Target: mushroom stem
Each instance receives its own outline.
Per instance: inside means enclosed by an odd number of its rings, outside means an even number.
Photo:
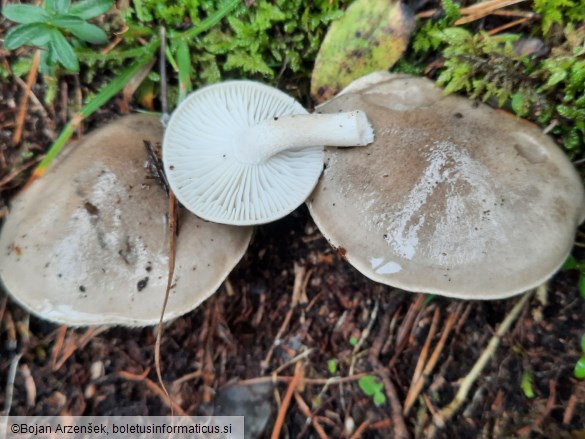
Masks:
[[[355,111],[331,114],[299,114],[287,116],[276,117],[266,120],[239,133],[234,140],[236,156],[244,163],[257,164],[281,152],[291,149],[298,149],[323,145],[343,147],[356,146],[364,146],[374,141],[374,133],[365,113],[359,109]]]

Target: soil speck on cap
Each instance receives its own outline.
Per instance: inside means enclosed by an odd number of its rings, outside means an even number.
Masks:
[[[140,280],[137,284],[137,291],[139,292],[143,290],[147,285],[148,283],[149,277],[145,277],[145,278]]]
[[[84,207],[86,210],[90,215],[99,216],[99,208],[95,206],[95,205],[88,201],[84,203]]]

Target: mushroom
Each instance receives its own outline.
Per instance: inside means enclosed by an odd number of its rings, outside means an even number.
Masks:
[[[317,109],[324,113],[335,113],[350,108],[364,110],[375,128],[376,142],[367,148],[340,152],[335,148],[326,148],[326,170],[307,204],[318,227],[340,254],[365,275],[373,280],[407,290],[468,299],[497,299],[519,294],[544,282],[560,268],[572,248],[575,230],[585,217],[585,199],[581,179],[563,152],[538,128],[507,113],[455,96],[445,96],[427,79],[382,72],[367,76],[352,84],[338,96]]]
[[[251,81],[229,81],[205,87],[187,97],[172,115],[165,133],[163,144],[163,162],[169,183],[179,201],[188,209],[201,217],[214,222],[241,225],[261,224],[281,218],[303,203],[314,188],[323,169],[323,145],[350,146],[365,145],[373,141],[372,129],[363,111],[353,111],[328,115],[309,114],[295,99],[274,88]]]
[[[75,326],[113,324],[136,326],[156,324],[159,320],[168,277],[167,195],[145,168],[147,156],[143,141],[160,142],[163,132],[157,117],[143,115],[125,117],[94,132],[65,154],[45,175],[16,197],[0,236],[0,276],[6,289],[15,300],[33,313],[48,320]],[[195,308],[217,289],[245,252],[251,238],[252,228],[227,226],[206,222],[181,209],[179,214],[180,232],[177,239],[175,273],[164,320],[175,318]]]

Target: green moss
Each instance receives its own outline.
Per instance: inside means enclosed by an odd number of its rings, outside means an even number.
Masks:
[[[530,34],[500,34],[492,37],[486,32],[476,30],[477,23],[454,27],[454,23],[460,16],[458,5],[451,0],[443,0],[441,9],[432,18],[420,20],[412,39],[411,47],[403,59],[393,70],[408,73],[433,72],[437,74],[437,82],[448,93],[458,92],[506,109],[538,123],[543,127],[550,127],[550,132],[566,149],[571,157],[584,154],[585,126],[585,27],[575,28],[585,17],[585,12],[580,1],[566,0],[555,2],[536,0],[532,6],[533,10],[541,15],[541,22],[535,21],[530,29]],[[519,47],[526,39],[535,37],[544,39],[551,49],[538,54],[523,54]]]
[[[541,17],[542,29],[543,35],[549,34],[552,26],[556,24],[561,27],[570,22],[582,22],[585,18],[585,9],[582,0],[534,0],[533,8]]]
[[[189,42],[192,64],[193,80],[196,85],[217,81],[225,77],[259,77],[269,81],[275,81],[284,69],[308,76],[321,41],[330,21],[342,15],[342,9],[351,1],[347,0],[318,0],[310,2],[303,0],[261,0],[249,3],[249,7],[242,6],[220,26],[216,26],[204,35]],[[216,9],[217,2],[205,0],[181,0],[174,2],[162,2],[158,0],[141,0],[134,3],[134,9],[125,13],[129,31],[125,35],[125,46],[137,47],[134,34],[152,32],[153,27],[163,25],[170,29],[178,29],[198,23]],[[105,63],[119,63],[120,57],[129,57],[123,46],[106,58]],[[87,61],[94,63],[100,61],[96,58]]]
[[[447,93],[464,92],[472,98],[492,102],[501,107],[508,107],[518,115],[532,119],[544,126],[553,124],[553,131],[567,150],[574,154],[581,153],[585,134],[585,49],[583,45],[585,41],[585,30],[576,31],[570,24],[565,31],[565,43],[552,50],[548,57],[543,60],[516,53],[514,43],[522,37],[517,34],[490,36],[483,32],[473,34],[462,28],[449,28],[435,32],[433,36],[444,44],[443,52],[444,64],[437,81]]]
[[[206,32],[187,40],[190,63],[190,77],[193,88],[231,78],[249,78],[275,84],[283,74],[289,76],[289,83],[304,80],[310,77],[314,59],[330,22],[343,14],[343,10],[351,0],[316,0],[309,2],[302,0],[256,0],[243,3],[223,21]],[[165,26],[169,37],[170,56],[176,57],[177,45],[172,42],[176,31],[192,28],[221,8],[224,3],[212,0],[179,0],[174,2],[155,0],[139,0],[132,3],[133,7],[122,11],[115,10],[110,13],[105,28],[111,33],[119,33],[123,40],[112,50],[105,54],[81,48],[78,54],[82,67],[84,82],[90,83],[104,71],[118,72],[133,59],[148,51],[148,44],[159,31],[159,26]],[[174,105],[173,97],[178,96],[176,75],[170,72],[169,104]]]

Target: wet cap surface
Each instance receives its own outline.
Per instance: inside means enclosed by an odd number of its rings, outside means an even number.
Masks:
[[[374,79],[366,79],[317,109],[323,112],[338,112],[350,107],[364,110],[375,127],[376,141],[366,149],[338,150],[330,147],[326,151],[326,170],[307,204],[319,228],[334,246],[339,247],[349,262],[371,279],[407,290],[439,294],[457,298],[494,299],[518,294],[543,282],[558,270],[571,250],[577,225],[583,220],[584,196],[580,178],[560,148],[537,128],[513,116],[456,96],[444,96],[430,80],[402,75],[379,74]]]
[[[33,313],[48,320],[75,326],[113,324],[140,326],[158,323],[166,287],[168,271],[167,196],[144,166],[148,157],[142,140],[148,140],[154,144],[161,141],[162,131],[158,117],[134,115],[125,117],[93,132],[71,148],[48,173],[16,197],[0,234],[0,276],[5,288],[16,300]],[[181,209],[179,217],[180,233],[177,239],[176,265],[173,284],[165,316],[166,320],[177,317],[193,309],[215,291],[245,252],[251,236],[251,228],[226,226],[207,222]]]

